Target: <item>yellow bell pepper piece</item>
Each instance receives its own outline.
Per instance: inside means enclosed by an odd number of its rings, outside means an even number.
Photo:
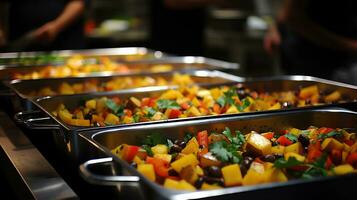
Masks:
[[[189,165],[196,167],[198,164],[199,163],[196,156],[192,154],[188,154],[183,156],[179,159],[171,163],[171,167],[177,172],[179,173],[182,169],[183,168]]]

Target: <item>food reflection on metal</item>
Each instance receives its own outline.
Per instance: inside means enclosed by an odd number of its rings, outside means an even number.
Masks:
[[[196,86],[190,87],[183,87],[176,89],[169,89],[153,96],[150,96],[138,98],[134,95],[127,98],[120,98],[120,96],[106,97],[87,99],[77,105],[77,107],[69,109],[64,104],[60,104],[56,110],[52,110],[52,114],[67,124],[75,126],[103,126],[125,124],[181,118],[199,117],[213,115],[234,114],[246,112],[264,111],[326,104],[339,102],[343,102],[342,94],[338,91],[333,91],[325,95],[322,95],[317,85],[312,85],[302,88],[298,91],[268,92],[258,92],[245,87],[241,84],[233,86],[225,86],[215,87],[207,89]]]
[[[310,179],[316,177],[342,175],[352,173],[357,173],[357,140],[356,133],[339,128],[316,127],[311,126],[304,130],[291,128],[259,133],[253,130],[244,133],[227,127],[222,130],[203,130],[193,133],[187,130],[185,136],[179,139],[173,139],[163,135],[155,134],[148,135],[141,140],[142,144],[121,144],[110,152],[127,162],[149,180],[161,184],[168,189],[193,191],[199,189],[205,190],[220,189],[226,187],[255,185],[276,182],[284,182],[298,178]]]

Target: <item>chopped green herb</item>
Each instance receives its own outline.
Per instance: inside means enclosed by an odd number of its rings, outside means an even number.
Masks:
[[[283,135],[292,142],[294,142],[294,143],[298,141],[298,137],[296,135],[290,133]]]
[[[148,136],[144,139],[143,144],[146,145],[151,146],[151,147],[156,145],[159,144],[166,144],[166,140],[162,137],[163,136],[157,133],[155,133],[153,134]]]
[[[216,156],[217,158],[218,159],[223,162],[227,162],[240,163],[242,159],[242,157],[237,151],[237,150],[234,145],[230,144],[229,144],[225,141],[219,141],[210,145],[210,152]]]
[[[177,102],[172,100],[165,99],[161,99],[157,101],[157,105],[159,109],[179,109],[181,108]]]
[[[135,123],[139,122],[140,118],[140,116],[135,114],[134,113],[133,118]]]
[[[191,133],[187,132],[184,137],[183,140],[187,143],[193,136]]]
[[[113,100],[109,99],[108,98],[105,102],[105,104],[113,113],[114,114],[120,117],[120,116],[124,115],[124,106],[120,105],[117,105]]]
[[[226,103],[225,97],[223,96],[222,96],[217,99],[217,103],[222,107],[224,107]]]
[[[153,153],[150,146],[148,145],[142,145],[142,148],[147,152],[148,156],[153,156]]]
[[[235,148],[235,149],[239,149],[245,142],[245,138],[243,134],[239,131],[234,132],[237,134],[234,136],[233,137],[230,130],[227,126],[224,131],[221,133],[226,136],[231,143]]]
[[[156,110],[150,107],[146,107],[145,109],[147,113],[146,116],[148,118],[150,118],[154,116],[156,112]]]
[[[318,139],[325,139],[331,137],[338,137],[342,136],[342,132],[334,130],[326,134],[320,134],[318,135]]]
[[[174,146],[173,142],[169,139],[167,139],[167,145],[169,149],[173,146]]]
[[[299,166],[303,164],[303,162],[299,161],[294,157],[289,157],[288,160],[283,159],[285,158],[280,158],[275,161],[274,163],[274,167],[277,168],[281,169],[284,168],[288,168],[296,166]]]
[[[250,105],[250,101],[246,98],[245,97],[242,101],[242,105],[236,105],[237,109],[241,112],[245,110],[243,109],[245,109]]]

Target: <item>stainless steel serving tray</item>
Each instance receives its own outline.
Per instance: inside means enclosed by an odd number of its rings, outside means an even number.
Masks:
[[[169,123],[164,123],[112,129],[96,132],[81,132],[79,135],[93,145],[106,154],[110,158],[89,161],[83,164],[80,168],[82,177],[92,183],[103,185],[117,184],[122,185],[132,184],[136,183],[144,189],[146,199],[198,199],[202,198],[206,199],[220,199],[247,198],[251,199],[260,198],[264,195],[264,199],[276,199],[277,196],[281,196],[289,195],[289,199],[296,195],[301,197],[301,193],[313,194],[317,191],[317,187],[324,190],[318,193],[329,191],[326,188],[330,188],[336,192],[346,193],[346,188],[353,188],[357,180],[357,174],[341,176],[315,178],[310,180],[293,180],[283,183],[274,183],[249,186],[234,187],[230,188],[216,190],[191,192],[186,191],[170,190],[150,181],[128,164],[111,153],[111,150],[121,144],[126,144],[141,145],[144,138],[149,135],[154,133],[162,135],[173,140],[183,138],[186,132],[195,133],[204,130],[222,132],[226,126],[233,130],[240,130],[243,134],[253,130],[260,132],[273,131],[277,131],[293,127],[301,129],[306,129],[311,125],[319,127],[346,128],[357,129],[357,113],[348,110],[332,109],[299,110],[283,112],[267,113],[216,118],[191,121],[180,121]],[[102,176],[92,173],[89,167],[113,161],[115,166],[122,170],[125,176]],[[354,197],[355,193],[350,193],[349,197]]]
[[[75,84],[83,84],[89,81],[96,81],[98,85],[112,80],[116,78],[145,78],[143,77],[159,78],[160,77],[168,81],[172,80],[174,73],[172,72],[165,72],[161,73],[146,73],[131,75],[100,76],[96,77],[75,77],[69,78],[47,79],[20,80],[15,80],[4,82],[10,88],[18,95],[22,98],[26,99],[37,98],[41,96],[33,96],[29,94],[33,91],[38,91],[45,87],[50,87],[53,91],[57,91],[57,90],[62,83]],[[225,83],[242,81],[245,79],[233,75],[218,71],[199,70],[195,71],[191,70],[189,71],[185,71],[179,74],[189,74],[195,85],[199,85],[202,86],[210,84],[223,84]],[[85,93],[94,93],[92,92],[82,92]],[[167,85],[170,86],[175,86],[173,85]],[[56,94],[56,96],[61,94]]]
[[[161,58],[169,55],[162,52],[149,49],[142,47],[124,47],[122,48],[116,48],[94,49],[72,50],[63,50],[47,52],[20,52],[0,53],[0,66],[5,66],[9,67],[14,66],[28,66],[37,65],[54,64],[58,64],[62,63],[67,58],[74,55],[81,55],[86,58],[92,58],[102,56],[110,57],[112,59],[116,61],[132,61],[144,59],[148,59]]]
[[[290,90],[294,90],[311,85],[317,85],[322,90],[338,91],[349,99],[348,104],[351,103],[355,104],[355,100],[357,99],[357,87],[350,85],[340,83],[326,80],[307,76],[282,76],[273,78],[253,79],[245,82],[243,77],[240,81],[238,76],[236,82],[241,82],[245,87],[262,92],[285,91]],[[97,129],[98,127],[88,128],[66,125],[50,113],[55,110],[62,102],[69,109],[75,109],[81,101],[85,99],[94,98],[105,96],[109,97],[118,96],[123,99],[129,98],[133,96],[138,98],[158,96],[160,94],[168,90],[170,88],[158,86],[159,87],[151,87],[132,89],[118,91],[114,92],[81,94],[77,95],[62,95],[51,97],[44,97],[35,99],[31,99],[33,103],[53,119],[57,121],[57,123],[69,130],[83,129]],[[307,109],[312,107],[343,106],[344,103],[335,103],[333,104],[328,104],[312,106],[308,106],[299,108],[292,108],[295,109]],[[232,83],[230,84],[213,84],[206,87],[209,88],[225,85],[232,85],[237,83]],[[280,110],[274,110],[270,111],[259,111],[260,113],[269,112],[275,112]],[[164,120],[166,121],[187,120],[185,119],[180,119]],[[205,118],[205,116],[200,117],[190,117],[193,118]],[[119,126],[128,126],[128,124],[124,125],[116,125]],[[250,113],[238,113],[241,115]],[[134,126],[135,124],[129,124]]]
[[[206,116],[183,118],[136,123],[102,127],[89,127],[73,126],[65,123],[55,117],[52,113],[61,103],[65,104],[68,109],[73,109],[77,107],[79,103],[86,99],[95,98],[105,96],[109,97],[116,96],[120,96],[120,98],[127,98],[134,96],[138,98],[156,96],[167,90],[167,87],[150,87],[117,91],[117,92],[86,94],[48,97],[44,97],[30,100],[48,117],[32,118],[23,120],[21,119],[18,120],[29,128],[36,129],[53,129],[57,141],[60,141],[59,146],[63,146],[60,149],[64,150],[76,159],[82,154],[78,140],[78,135],[77,133],[85,131],[98,131],[112,128],[127,127],[135,127],[142,124],[146,125],[167,122],[174,122],[203,119],[218,118],[228,116],[235,116],[237,115],[246,116],[254,114],[262,114],[266,113],[271,114],[278,112],[284,112],[290,110],[308,110],[312,108],[319,108],[336,106],[356,109],[356,103],[352,100],[357,99],[357,94],[355,86],[348,85],[307,76],[283,76],[269,79],[256,79],[244,82],[244,78],[242,82],[248,88],[264,91],[272,91],[293,90],[298,88],[315,84],[319,86],[322,89],[338,90],[343,94],[349,96],[351,101],[344,103],[328,104],[316,106],[310,106],[299,108],[293,108],[276,110],[253,112],[249,112],[234,114],[224,114],[217,116]],[[47,124],[40,124],[41,120],[45,120]],[[208,87],[214,87],[218,85],[211,85]],[[17,117],[22,118],[20,113]],[[50,125],[47,123],[51,121]],[[227,85],[233,85],[234,83]]]
[[[144,60],[128,62],[120,62],[126,66],[131,70],[128,72],[95,72],[84,75],[81,76],[88,77],[106,76],[123,74],[127,75],[134,74],[150,73],[169,72],[175,71],[194,70],[202,70],[206,69],[211,70],[236,71],[239,69],[239,65],[237,63],[233,63],[202,57],[197,57],[188,56],[184,57],[166,57]],[[40,66],[26,66],[8,67],[6,66],[0,67],[0,79],[5,80],[10,80],[14,79],[13,74],[24,74],[43,69],[49,66],[44,65]],[[156,67],[166,65],[165,69],[159,69]],[[56,68],[56,65],[51,66]],[[168,64],[171,67],[167,68]]]

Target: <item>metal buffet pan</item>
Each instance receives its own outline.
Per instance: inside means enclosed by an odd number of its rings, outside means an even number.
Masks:
[[[167,72],[187,70],[205,70],[203,69],[215,70],[213,69],[224,71],[236,71],[239,69],[239,65],[236,63],[232,63],[208,58],[200,57],[195,57],[188,56],[184,57],[166,57],[154,59],[117,63],[126,67],[124,71],[117,72],[115,71],[109,71],[93,72],[77,75],[80,76],[90,77],[97,76],[105,76],[123,74],[129,75],[130,74],[138,74],[152,72],[152,73]],[[5,80],[11,80],[16,79],[15,74],[22,75],[40,71],[48,69],[48,65],[41,65],[37,66],[35,65],[33,66],[22,66],[12,67],[0,66],[0,79]],[[54,65],[50,67],[55,68],[62,65]],[[48,78],[59,78],[49,76]]]
[[[68,154],[75,159],[81,155],[80,145],[77,144],[78,140],[78,132],[84,131],[101,130],[116,127],[120,127],[135,126],[141,124],[146,124],[190,120],[228,116],[228,114],[218,116],[207,116],[184,118],[173,119],[149,122],[144,122],[103,127],[83,127],[70,125],[63,122],[54,116],[52,112],[61,104],[65,104],[68,109],[73,109],[77,107],[79,103],[86,99],[95,98],[105,96],[109,97],[118,96],[124,100],[133,96],[139,98],[157,96],[168,89],[167,87],[147,87],[138,89],[124,90],[115,92],[107,93],[81,94],[77,95],[63,96],[45,97],[37,99],[33,99],[32,102],[49,117],[32,118],[23,120],[24,116],[22,113],[16,114],[17,118],[29,128],[36,129],[52,129],[55,137],[61,150]],[[345,103],[338,103],[315,106],[313,107],[330,107],[334,106],[352,108],[355,110],[356,103],[354,101],[357,97],[356,86],[353,86],[307,76],[283,76],[279,77],[266,79],[257,79],[246,82],[242,82],[246,87],[260,91],[264,91],[268,92],[273,91],[279,91],[294,90],[305,86],[316,85],[323,90],[336,90],[346,96],[347,102]],[[272,113],[295,109],[300,110],[312,109],[312,105],[307,107],[265,111],[240,113],[238,114],[229,114],[230,116],[239,115],[248,115],[256,113]],[[44,124],[40,122],[43,120],[53,122],[50,124]],[[212,85],[208,87],[214,87],[217,85]]]
[[[196,133],[203,130],[213,130],[219,132],[223,131],[226,126],[233,130],[240,130],[243,134],[253,130],[258,132],[277,131],[293,127],[301,129],[305,129],[312,125],[317,127],[348,128],[357,129],[357,113],[342,109],[330,109],[299,110],[284,112],[268,113],[245,116],[224,117],[191,121],[184,121],[161,124],[155,124],[104,130],[97,132],[83,132],[79,135],[84,138],[109,157],[86,162],[80,166],[80,172],[82,177],[89,182],[102,185],[117,184],[123,186],[136,183],[142,187],[145,199],[197,199],[201,198],[208,199],[234,199],[232,198],[251,199],[262,198],[264,194],[264,199],[275,199],[279,196],[289,197],[289,199],[301,199],[302,197],[309,198],[309,194],[328,192],[330,187],[331,190],[338,194],[346,195],[346,191],[354,189],[357,178],[356,174],[343,176],[323,177],[306,180],[299,179],[290,181],[283,183],[274,183],[251,186],[242,186],[216,190],[206,191],[189,192],[167,189],[149,180],[126,162],[111,153],[111,150],[121,144],[126,144],[141,145],[142,140],[147,136],[154,133],[159,134],[171,139],[182,139],[187,131],[191,133]],[[105,176],[93,171],[94,167],[110,163],[114,163],[113,168],[117,170],[117,176]],[[354,193],[350,193],[350,198],[354,196]]]
[[[53,91],[57,91],[61,84],[66,83],[70,85],[77,84],[83,84],[90,82],[95,82],[95,85],[99,86],[104,83],[119,78],[143,78],[147,77],[155,79],[162,78],[169,82],[173,79],[175,73],[171,72],[165,72],[161,73],[143,73],[139,75],[119,75],[113,76],[85,77],[62,78],[56,79],[45,79],[23,80],[14,80],[6,82],[5,83],[10,89],[16,93],[19,98],[13,98],[12,103],[14,110],[18,112],[23,111],[29,111],[33,109],[33,104],[27,99],[32,99],[38,97],[42,97],[32,93],[37,93],[42,89],[46,87],[50,87]],[[218,71],[199,70],[195,71],[191,70],[180,73],[189,75],[194,83],[198,85],[217,84],[223,84],[225,83],[242,81],[245,79],[233,75]],[[126,88],[122,88],[121,90],[136,88],[135,86],[129,86]],[[92,93],[97,91],[84,91],[81,93]],[[51,96],[62,95],[60,94],[56,94]],[[140,87],[145,87],[143,86],[137,86]]]
[[[138,60],[147,59],[161,58],[169,55],[162,52],[149,49],[142,47],[125,47],[121,48],[112,48],[98,49],[76,50],[64,50],[48,52],[22,52],[0,53],[0,65],[9,66],[30,66],[34,65],[55,64],[59,64],[65,62],[66,58],[70,57],[74,55],[80,55],[86,58],[93,58],[101,56],[109,57],[116,61],[134,61]]]

